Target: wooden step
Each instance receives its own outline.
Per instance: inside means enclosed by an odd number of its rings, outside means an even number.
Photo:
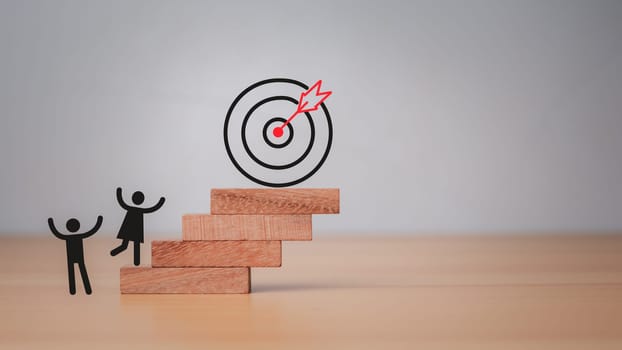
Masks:
[[[211,189],[211,214],[278,214],[282,215],[287,214],[338,214],[340,209],[339,198],[339,189]]]
[[[312,215],[220,215],[198,214],[183,215],[182,222],[182,240],[270,240],[307,241],[312,239]]]
[[[212,294],[245,294],[250,292],[250,269],[246,267],[228,268],[161,268],[139,267],[122,267],[120,273],[120,288],[122,294]]]
[[[152,267],[281,267],[281,241],[239,241],[229,240],[227,241],[152,241]]]

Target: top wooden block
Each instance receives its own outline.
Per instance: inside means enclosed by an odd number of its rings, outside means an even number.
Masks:
[[[339,213],[340,207],[339,198],[339,189],[211,189],[211,213],[221,215],[232,214],[335,214]]]

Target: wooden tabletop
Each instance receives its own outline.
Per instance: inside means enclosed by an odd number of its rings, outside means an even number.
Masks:
[[[312,242],[284,242],[282,268],[256,268],[252,270],[252,293],[248,295],[119,295],[119,268],[131,262],[131,249],[114,258],[108,252],[119,243],[106,235],[85,240],[86,262],[94,293],[86,296],[77,273],[77,295],[71,296],[68,291],[64,243],[51,235],[47,238],[0,238],[0,349],[224,349],[237,348],[272,349],[622,349],[622,235],[558,236],[416,236],[411,238],[382,236],[340,237],[316,236]],[[142,248],[145,264],[149,264],[149,247],[148,243]]]

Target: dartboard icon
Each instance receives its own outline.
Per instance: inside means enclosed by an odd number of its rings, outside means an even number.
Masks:
[[[293,79],[283,78],[274,78],[257,82],[242,91],[234,100],[228,110],[224,125],[224,140],[227,153],[234,166],[247,178],[261,185],[272,187],[284,187],[296,185],[308,179],[317,172],[326,160],[332,144],[333,132],[331,117],[324,101],[332,92],[320,92],[322,80],[318,81],[310,88],[304,83]]]

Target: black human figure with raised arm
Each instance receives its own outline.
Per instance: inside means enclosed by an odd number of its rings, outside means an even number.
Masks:
[[[90,230],[84,233],[78,234],[66,235],[59,232],[55,226],[52,218],[48,218],[48,225],[53,234],[60,239],[65,240],[66,244],[68,272],[69,286],[70,294],[76,294],[76,290],[74,268],[74,264],[78,264],[86,294],[90,295],[92,291],[86,270],[84,258],[83,239],[87,238],[96,233],[99,229],[103,221],[103,216],[98,216],[95,226]],[[80,229],[80,223],[77,219],[73,218],[67,221],[66,227],[69,232],[74,233]]]
[[[154,212],[161,208],[165,201],[165,197],[161,197],[157,204],[155,206],[148,208],[143,208],[131,206],[124,202],[121,188],[117,188],[116,193],[117,200],[122,208],[128,210],[117,236],[118,239],[122,239],[121,245],[113,249],[110,253],[113,257],[127,249],[130,240],[134,245],[134,265],[136,266],[140,265],[140,243],[144,243],[144,231],[143,214]],[[144,201],[144,193],[137,191],[132,194],[132,202],[136,205],[141,205]]]

